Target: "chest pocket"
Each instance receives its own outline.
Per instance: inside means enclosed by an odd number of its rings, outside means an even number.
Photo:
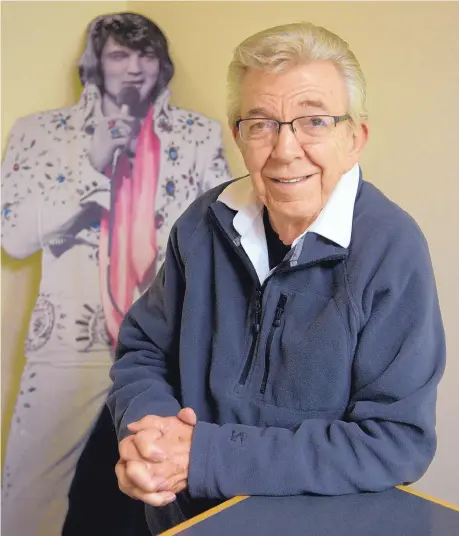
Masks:
[[[292,295],[281,294],[265,344],[265,367],[261,390],[264,402],[271,405],[299,410],[326,411],[341,409],[347,405],[350,390],[351,368],[348,333],[342,316],[333,298],[310,293],[296,293]]]

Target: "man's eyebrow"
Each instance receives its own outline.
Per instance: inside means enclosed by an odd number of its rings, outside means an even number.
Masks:
[[[118,49],[113,49],[109,51],[106,51],[105,54],[109,56],[112,55],[122,53],[127,53],[127,52],[126,48],[116,48]]]
[[[262,108],[254,108],[249,110],[246,115],[248,116],[255,117],[270,117],[271,113],[268,110],[261,107]]]
[[[327,110],[327,108],[324,103],[320,100],[308,99],[305,100],[300,102],[299,106],[303,107],[307,107],[318,108],[323,110]]]
[[[325,104],[321,100],[311,99],[305,99],[299,103],[299,106],[303,108],[316,108],[322,110],[327,111],[328,109]],[[266,109],[262,107],[257,107],[249,110],[246,115],[248,117],[264,117],[268,118],[273,116],[271,112]]]

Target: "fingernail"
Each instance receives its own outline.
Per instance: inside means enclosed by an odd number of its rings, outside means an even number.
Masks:
[[[174,493],[170,492],[166,492],[164,497],[165,501],[170,502],[172,502],[176,500],[176,495]]]

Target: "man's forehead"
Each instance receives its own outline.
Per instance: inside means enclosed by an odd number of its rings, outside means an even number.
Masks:
[[[118,42],[111,36],[109,36],[103,50],[104,54],[119,51],[127,51],[131,52],[134,50],[139,50],[137,47],[135,48],[124,45]],[[141,51],[146,53],[150,52],[154,52],[153,46],[146,46],[141,48]]]
[[[246,113],[256,112],[261,108],[285,101],[303,108],[325,108],[348,98],[344,81],[337,68],[330,62],[312,62],[307,64],[296,66],[280,73],[275,73],[259,69],[248,69],[242,80],[242,103]]]
[[[104,49],[109,51],[116,50],[120,50],[127,49],[128,47],[119,43],[111,36],[109,36],[106,42]]]

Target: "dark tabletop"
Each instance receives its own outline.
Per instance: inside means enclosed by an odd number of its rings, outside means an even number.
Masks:
[[[280,497],[250,497],[219,512],[196,524],[177,533],[181,536],[344,536],[459,536],[459,512],[398,489],[393,489],[383,492],[332,497],[312,496]]]

